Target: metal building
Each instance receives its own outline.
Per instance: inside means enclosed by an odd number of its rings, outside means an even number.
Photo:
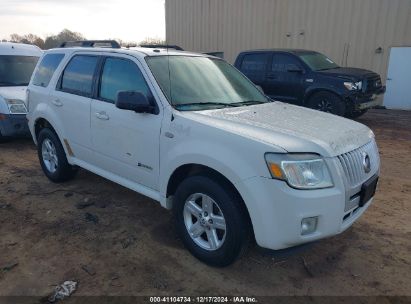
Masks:
[[[398,75],[395,68],[392,76],[387,74],[392,47],[410,47],[399,53],[411,63],[411,0],[166,0],[166,35],[168,44],[176,44],[188,50],[203,52],[222,52],[225,59],[232,63],[240,51],[251,49],[268,48],[299,48],[319,51],[327,55],[342,66],[350,66],[370,69],[381,74],[383,79],[391,79],[400,76],[405,76],[411,79],[411,75]],[[411,92],[409,92],[409,104],[405,105],[411,109]],[[395,63],[400,60],[394,58]]]

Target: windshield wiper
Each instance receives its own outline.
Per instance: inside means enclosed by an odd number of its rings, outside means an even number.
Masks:
[[[0,85],[3,86],[14,86],[14,83],[6,82],[0,82]]]
[[[13,87],[18,86],[28,86],[28,83],[18,83],[4,82],[0,82],[0,86],[9,86]]]
[[[216,106],[231,107],[235,107],[239,106],[236,104],[232,104],[216,102],[197,102],[195,103],[178,104],[174,106],[177,108],[187,107],[194,106]]]
[[[249,101],[245,101],[232,104],[235,106],[247,106],[260,104],[264,104],[270,102],[270,101],[265,102],[263,101],[255,101],[251,100]]]
[[[341,67],[334,67],[330,68],[326,68],[317,70],[318,71],[322,71],[335,69],[339,69]]]

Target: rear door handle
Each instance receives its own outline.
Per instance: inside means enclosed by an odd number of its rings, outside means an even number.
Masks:
[[[272,80],[278,79],[278,76],[274,75],[270,74],[272,75],[267,75],[267,79],[274,79]]]
[[[95,113],[95,115],[98,119],[103,120],[109,120],[109,116],[104,112],[99,112]]]
[[[54,99],[52,102],[55,106],[60,107],[64,106],[63,105],[63,103],[58,99]]]

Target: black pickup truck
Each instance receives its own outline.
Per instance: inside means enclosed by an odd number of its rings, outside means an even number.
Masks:
[[[257,50],[242,52],[236,59],[235,66],[257,85],[261,87],[265,94],[273,99],[308,107],[342,116],[353,118],[359,117],[369,109],[381,105],[382,101],[381,95],[386,92],[379,74],[364,69],[340,67],[325,55],[317,52],[305,50],[292,50],[282,49],[280,50]]]

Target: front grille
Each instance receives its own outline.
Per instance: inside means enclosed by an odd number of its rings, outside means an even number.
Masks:
[[[382,87],[382,84],[381,79],[379,75],[375,75],[377,76],[372,76],[367,78],[365,82],[365,93],[371,93],[375,92]]]
[[[339,156],[338,157],[348,182],[351,188],[354,188],[362,184],[374,175],[375,175],[379,168],[380,160],[377,146],[375,140],[372,140],[371,142],[357,149]],[[368,154],[370,159],[371,169],[370,173],[366,173],[363,165],[364,153]]]

